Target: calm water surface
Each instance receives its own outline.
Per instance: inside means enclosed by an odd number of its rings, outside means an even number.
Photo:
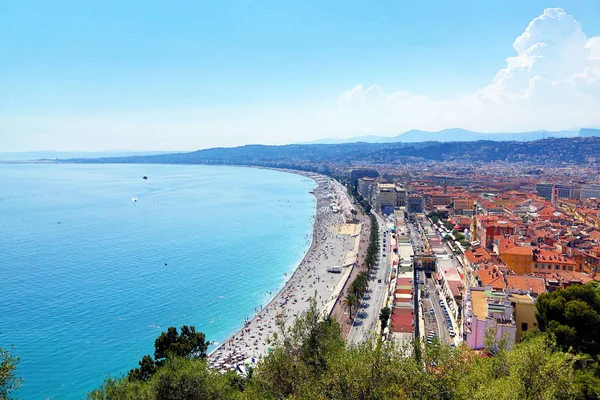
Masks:
[[[245,317],[271,297],[267,292],[276,291],[283,285],[285,272],[292,270],[308,249],[315,209],[315,198],[308,192],[317,186],[313,181],[297,175],[258,169],[226,167],[156,165],[24,165],[0,165],[0,346],[14,345],[14,353],[22,357],[17,372],[26,380],[17,395],[23,399],[78,399],[100,384],[107,375],[117,376],[136,366],[142,355],[152,353],[154,339],[169,326],[194,325],[211,340],[221,341],[240,327]]]

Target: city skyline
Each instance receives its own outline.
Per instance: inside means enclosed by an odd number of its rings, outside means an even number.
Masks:
[[[426,6],[409,1],[393,4],[383,1],[327,4],[309,3],[254,7],[246,1],[228,7],[208,3],[201,5],[177,3],[167,10],[152,4],[142,9],[112,5],[47,8],[17,4],[5,6],[0,31],[6,58],[0,65],[0,84],[5,94],[0,100],[0,152],[15,151],[189,150],[254,143],[279,144],[367,135],[394,136],[411,129],[438,130],[457,127],[484,132],[506,132],[575,129],[600,125],[600,46],[600,6],[591,1],[559,2],[564,8],[547,8],[548,2],[533,1],[524,6],[514,2],[515,7],[464,2],[453,7],[432,1]]]

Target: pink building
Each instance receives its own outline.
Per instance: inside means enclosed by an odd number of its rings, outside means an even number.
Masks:
[[[467,345],[472,349],[481,349],[485,348],[485,339],[487,331],[491,329],[495,332],[496,341],[503,339],[507,340],[509,348],[515,342],[516,336],[516,326],[513,307],[505,292],[492,290],[492,287],[472,287],[467,292],[463,302],[463,339]]]

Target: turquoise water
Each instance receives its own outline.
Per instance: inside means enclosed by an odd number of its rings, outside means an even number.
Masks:
[[[283,285],[285,272],[292,270],[308,249],[315,209],[315,198],[308,192],[317,186],[313,181],[297,175],[251,168],[155,165],[25,165],[0,165],[0,346],[14,345],[13,353],[22,356],[17,372],[26,380],[17,394],[23,399],[77,399],[101,383],[107,375],[117,376],[136,366],[141,355],[153,353],[153,340],[169,326],[194,325],[211,340],[222,341],[240,327],[245,317],[271,298],[267,291],[276,291]]]

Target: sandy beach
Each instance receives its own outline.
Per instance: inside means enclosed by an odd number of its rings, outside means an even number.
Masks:
[[[272,343],[273,334],[280,331],[275,322],[278,316],[284,315],[288,326],[302,312],[308,308],[310,298],[316,296],[317,305],[326,315],[330,312],[352,267],[342,267],[343,273],[327,272],[333,266],[342,266],[354,258],[358,247],[360,224],[347,222],[352,218],[350,211],[352,207],[344,186],[335,181],[322,175],[290,171],[313,179],[319,186],[312,192],[317,201],[312,237],[307,237],[307,243],[312,243],[304,258],[282,288],[266,306],[257,308],[253,317],[244,321],[244,326],[209,355],[209,365],[219,370],[235,369],[235,365],[243,365],[244,361],[253,358],[257,361],[266,355]],[[330,204],[335,200],[340,208],[340,212],[334,212]]]

